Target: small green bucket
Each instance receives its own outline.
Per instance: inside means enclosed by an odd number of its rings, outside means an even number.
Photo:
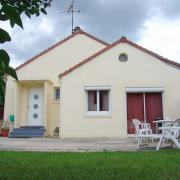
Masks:
[[[14,123],[14,115],[9,115],[9,119],[11,123]]]

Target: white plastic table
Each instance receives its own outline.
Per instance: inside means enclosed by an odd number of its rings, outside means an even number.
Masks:
[[[163,120],[152,121],[154,122],[152,123],[156,123],[156,133],[158,133],[158,129],[160,129],[158,125],[158,124],[162,124],[162,127],[165,127],[167,123],[172,123],[175,121],[173,120],[172,120],[168,119],[170,120],[165,119]]]

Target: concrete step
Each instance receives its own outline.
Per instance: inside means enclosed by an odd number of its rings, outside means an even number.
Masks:
[[[31,129],[45,129],[44,126],[20,126],[20,128]]]
[[[44,135],[44,132],[38,132],[40,131],[34,132],[29,132],[31,131],[28,132],[24,131],[20,131],[16,132],[13,131],[9,133],[13,135],[14,134],[15,136],[15,134],[19,135],[23,134],[36,135],[36,134],[39,135]]]
[[[45,132],[45,129],[27,129],[19,128],[15,128],[14,130],[13,128],[13,132]]]
[[[45,129],[43,126],[23,126],[19,128],[14,128],[13,131],[10,132],[9,137],[12,138],[23,138],[28,137],[26,138],[40,137],[44,137]]]
[[[15,135],[17,134],[13,135],[10,134],[8,137],[11,138],[41,138],[45,136],[39,135],[30,135],[26,134],[22,135]]]

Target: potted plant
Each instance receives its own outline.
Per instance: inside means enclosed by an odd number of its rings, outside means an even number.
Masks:
[[[8,137],[10,128],[9,127],[7,121],[3,121],[3,126],[1,130],[1,135],[4,137]]]
[[[2,127],[1,132],[2,137],[8,137],[9,133],[9,127]]]

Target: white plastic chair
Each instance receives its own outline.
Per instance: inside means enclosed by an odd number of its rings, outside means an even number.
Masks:
[[[166,124],[167,127],[180,127],[180,118],[179,119],[174,120],[174,122],[171,122],[171,123]],[[180,140],[180,132],[178,132],[178,130],[175,131],[174,132],[172,132],[172,135],[179,139],[178,140]],[[177,132],[176,132],[177,131]]]
[[[180,118],[178,119],[176,119],[172,124],[173,126],[177,126],[180,127]]]
[[[152,130],[149,123],[142,123],[137,119],[133,119],[132,121],[135,127],[135,134],[137,143],[137,147],[139,150],[141,144],[142,145],[147,145],[148,147],[149,139],[151,139],[153,143],[153,138],[154,139],[159,139],[159,141],[157,145],[156,150],[159,150],[163,139],[163,134],[154,134],[153,135]],[[142,139],[147,140],[146,142],[148,142],[143,144],[142,143]]]
[[[142,135],[152,134],[152,130],[149,123],[145,123],[139,122],[141,121],[137,119],[133,119],[132,122],[133,123],[135,127],[135,131],[136,141],[138,141],[138,136],[144,134]]]
[[[171,142],[171,146],[172,148],[173,144],[177,144],[176,145],[180,150],[179,134],[180,136],[180,127],[178,126],[172,126],[170,127],[161,127],[163,134],[164,137],[162,137],[166,140],[170,140],[172,143]]]
[[[173,134],[175,138],[177,138],[180,143],[180,131],[176,130],[173,130],[175,131],[171,133]],[[180,118],[178,119],[177,119],[172,123],[172,127],[180,127]]]

